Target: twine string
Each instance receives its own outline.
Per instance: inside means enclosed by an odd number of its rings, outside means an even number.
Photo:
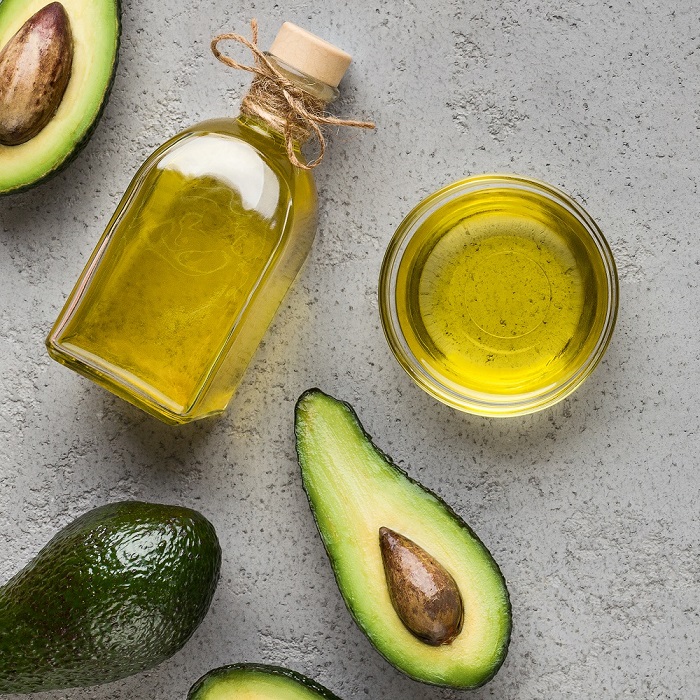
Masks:
[[[252,73],[254,77],[251,87],[241,104],[241,112],[262,119],[284,135],[287,155],[294,166],[308,171],[318,165],[324,157],[326,145],[321,126],[326,125],[371,129],[375,127],[374,123],[338,118],[325,113],[326,102],[307,92],[283,74],[258,47],[258,20],[252,19],[251,23],[252,41],[239,34],[229,33],[218,35],[211,41],[211,50],[218,60],[231,68]],[[254,65],[246,65],[222,53],[217,46],[223,41],[234,41],[248,48],[253,55]],[[311,138],[318,144],[318,155],[308,163],[300,161],[295,150],[295,143],[302,143]]]

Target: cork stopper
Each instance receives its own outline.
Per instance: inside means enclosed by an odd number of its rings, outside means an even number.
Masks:
[[[337,87],[350,64],[352,59],[350,55],[326,41],[290,22],[284,22],[270,48],[270,53],[291,67],[317,80],[333,87]]]

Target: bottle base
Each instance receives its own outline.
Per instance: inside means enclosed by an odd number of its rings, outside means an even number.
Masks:
[[[140,382],[129,383],[115,373],[108,364],[93,356],[89,357],[82,356],[89,353],[77,352],[49,337],[46,341],[47,350],[51,358],[94,382],[104,389],[169,425],[183,425],[197,420],[214,417],[222,414],[227,406],[217,407],[199,411],[196,400],[189,408],[175,406],[172,401],[163,395],[161,401],[156,400],[151,394],[160,394],[152,389],[147,393],[139,386]]]

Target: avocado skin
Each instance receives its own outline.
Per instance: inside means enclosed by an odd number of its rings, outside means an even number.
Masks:
[[[460,527],[488,553],[495,571],[503,584],[507,600],[508,613],[512,615],[512,607],[505,579],[497,563],[490,556],[489,550],[465,521],[439,496],[419,482],[413,479],[374,443],[372,436],[368,434],[351,404],[331,396],[316,387],[305,391],[299,398],[295,406],[295,431],[298,461],[301,467],[303,457],[300,453],[298,436],[300,430],[299,417],[305,402],[317,395],[329,397],[342,406],[356,424],[364,438],[375,451],[394,469],[409,482],[416,485],[439,502]],[[302,478],[302,484],[312,512],[316,526],[329,559],[333,573],[347,609],[355,622],[373,644],[372,637],[364,622],[357,616],[343,592],[342,580],[328,540],[319,526],[312,498]],[[465,689],[475,689],[481,687],[493,679],[505,660],[512,635],[512,625],[508,630],[499,661],[492,669],[489,675],[485,676],[481,682]],[[375,646],[378,652],[393,666],[413,679],[428,685],[443,687],[452,687],[446,684],[434,683],[413,675],[407,669],[399,667]]]
[[[62,172],[74,161],[90,140],[104,113],[113,87],[119,62],[119,54],[121,45],[122,29],[121,15],[122,11],[121,0],[112,0],[116,11],[117,25],[115,56],[112,65],[111,76],[106,86],[99,109],[92,123],[82,137],[66,155],[63,161],[35,180],[24,185],[13,187],[0,191],[0,197],[22,193],[48,181]]]
[[[206,615],[218,582],[222,554],[214,528],[201,514],[187,508],[136,502],[124,502],[99,507],[76,519],[56,535],[29,564],[0,589],[0,694],[33,692],[103,684],[149,669],[173,655],[186,643]]]
[[[188,693],[187,700],[205,700],[207,692],[215,688],[220,682],[224,682],[240,673],[248,673],[279,677],[284,684],[295,683],[303,686],[325,700],[340,700],[335,694],[315,681],[299,673],[285,668],[272,665],[249,663],[239,663],[217,668],[207,673],[194,684]]]

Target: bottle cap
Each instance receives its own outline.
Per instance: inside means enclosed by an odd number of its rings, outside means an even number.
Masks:
[[[333,87],[337,87],[350,64],[352,59],[350,55],[326,41],[290,22],[284,22],[269,50],[271,54],[293,68],[317,80]]]

